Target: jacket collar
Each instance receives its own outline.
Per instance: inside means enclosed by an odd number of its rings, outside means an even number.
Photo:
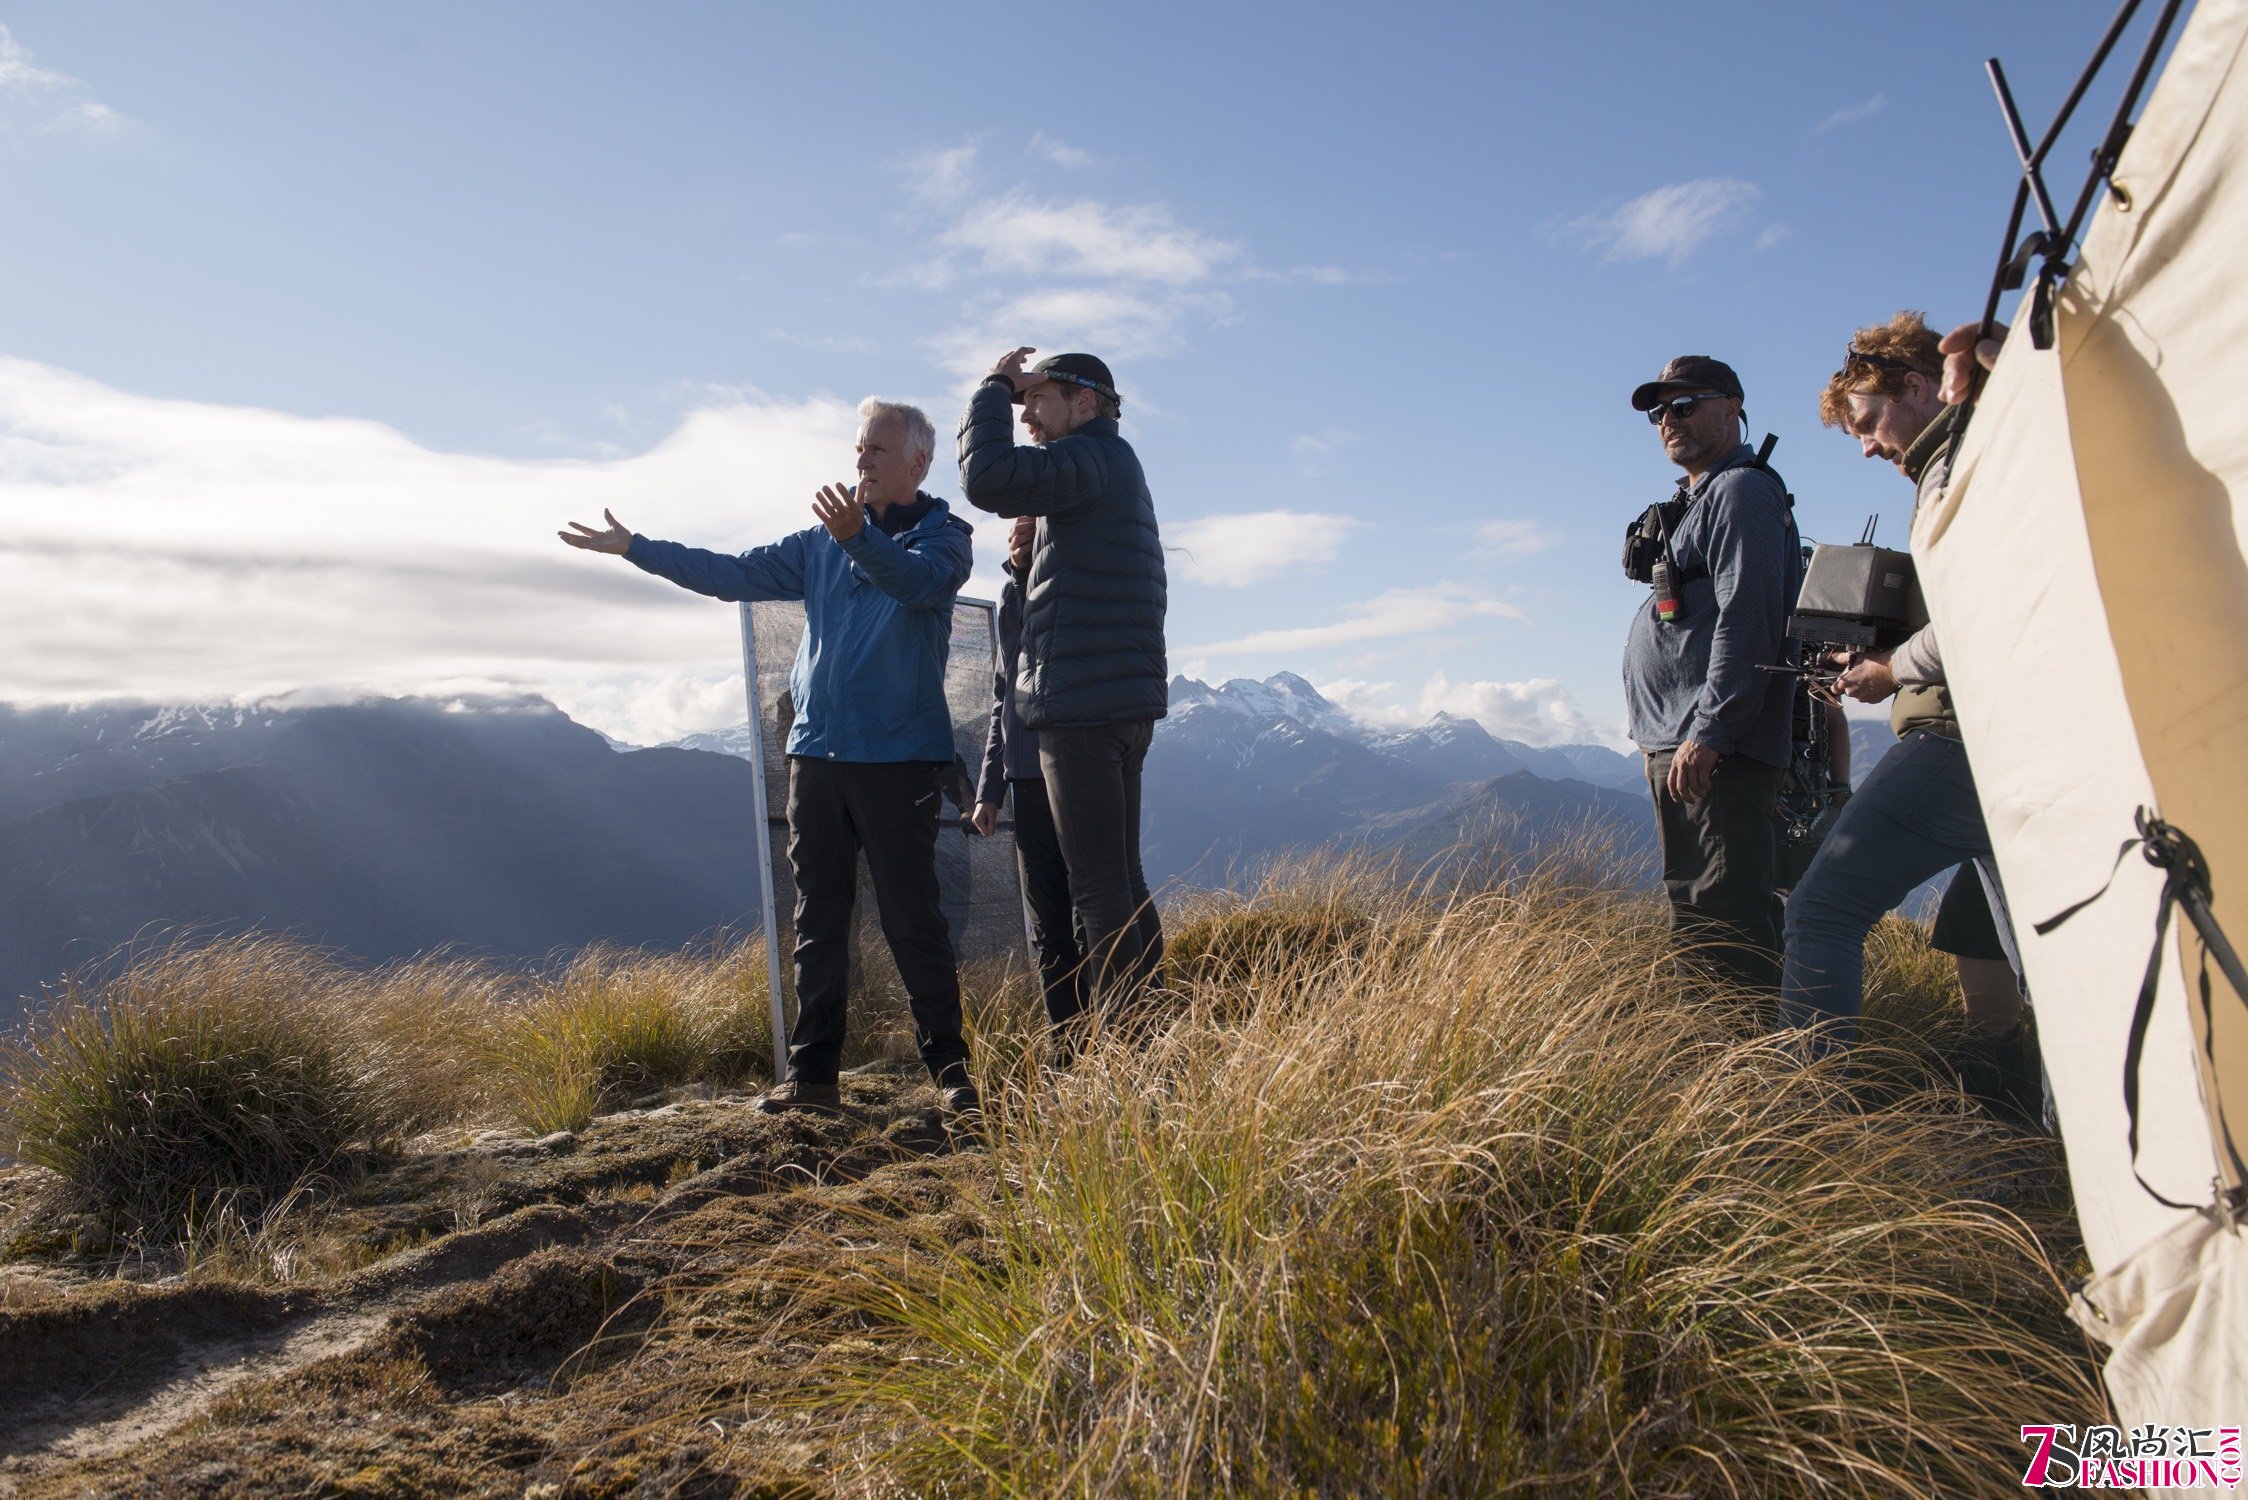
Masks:
[[[1945,407],[1924,429],[1908,448],[1902,458],[1902,466],[1908,478],[1917,485],[1937,455],[1947,446],[1960,427],[1964,425],[1966,407]]]
[[[879,517],[869,514],[879,529],[893,538],[913,529],[930,516],[933,510],[945,510],[943,503],[924,492],[917,492],[913,501],[903,506],[892,505]]]

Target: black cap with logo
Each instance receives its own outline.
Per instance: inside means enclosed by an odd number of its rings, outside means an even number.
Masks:
[[[1111,399],[1121,406],[1121,398],[1116,391],[1112,375],[1103,361],[1093,355],[1082,353],[1063,353],[1040,360],[1028,372],[1034,379],[1045,379],[1086,388]],[[1022,404],[1023,392],[1018,390],[1013,397],[1016,404]]]
[[[1644,412],[1670,396],[1694,390],[1710,390],[1726,396],[1745,399],[1740,381],[1729,365],[1706,355],[1685,355],[1673,359],[1666,364],[1656,379],[1638,386],[1630,397],[1633,409]]]

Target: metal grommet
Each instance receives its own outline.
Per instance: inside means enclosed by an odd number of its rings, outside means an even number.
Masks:
[[[2111,180],[2108,186],[2118,211],[2130,212],[2135,200],[2130,190],[2125,184]]]

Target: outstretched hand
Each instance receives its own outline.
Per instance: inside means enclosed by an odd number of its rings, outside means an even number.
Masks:
[[[1024,367],[1028,356],[1036,351],[1034,345],[1014,349],[1005,355],[995,364],[989,375],[1005,378],[1018,394],[1037,382],[1034,378],[1027,374]]]
[[[812,502],[813,513],[834,540],[842,543],[863,529],[865,513],[852,486],[838,483],[822,487]]]
[[[571,529],[558,532],[560,539],[573,547],[613,555],[623,555],[628,551],[633,533],[616,520],[613,514],[605,508],[603,513],[607,526],[599,529],[572,521],[568,524]]]
[[[1939,350],[1945,357],[1938,397],[1947,405],[1962,405],[1971,398],[1977,376],[1976,365],[1986,372],[1994,368],[2008,325],[1992,323],[1991,337],[1979,338],[1983,326],[1978,322],[1969,322],[1954,328],[1939,341]]]

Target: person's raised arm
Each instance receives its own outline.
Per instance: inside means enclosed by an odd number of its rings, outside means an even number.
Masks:
[[[1045,446],[1015,442],[1014,394],[1032,382],[1021,370],[1022,349],[1004,357],[973,395],[958,432],[959,458],[964,497],[974,506],[1006,518],[1065,514],[1100,497],[1107,489],[1106,451],[1102,444],[1065,438]]]
[[[814,511],[829,535],[869,580],[909,610],[947,611],[972,568],[972,543],[965,525],[950,525],[910,532],[902,542],[865,523],[865,512],[851,488],[837,483],[823,488],[814,502]]]
[[[557,536],[571,547],[622,557],[646,571],[698,593],[730,602],[775,599],[803,599],[803,537],[799,534],[736,556],[646,538],[625,528],[610,511],[604,510],[605,527],[597,528],[574,522]]]

